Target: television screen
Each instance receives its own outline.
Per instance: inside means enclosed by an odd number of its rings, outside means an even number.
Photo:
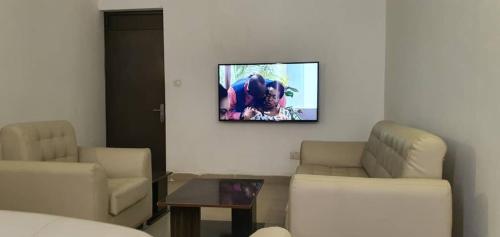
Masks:
[[[302,62],[300,63],[277,63],[255,64],[223,64],[219,65],[218,80],[219,86],[219,121],[252,121],[285,122],[293,121],[296,122],[305,122],[318,121],[318,84],[319,62]]]

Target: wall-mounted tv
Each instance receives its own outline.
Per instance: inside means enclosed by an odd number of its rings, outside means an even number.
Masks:
[[[273,63],[251,64],[219,64],[218,72],[219,108],[219,121],[275,122],[314,122],[318,121],[318,96],[319,62],[294,62],[292,63]]]

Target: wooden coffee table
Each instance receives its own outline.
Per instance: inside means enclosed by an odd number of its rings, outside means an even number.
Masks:
[[[201,224],[200,215],[200,207],[206,207],[232,208],[232,237],[248,237],[256,230],[256,204],[257,196],[264,182],[263,180],[249,179],[193,179],[168,196],[164,202],[158,202],[159,207],[170,206],[171,237],[200,237],[200,228]]]

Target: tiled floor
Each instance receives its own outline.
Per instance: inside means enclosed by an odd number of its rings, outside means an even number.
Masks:
[[[203,178],[261,178],[265,180],[265,182],[259,194],[257,201],[257,222],[266,224],[264,226],[284,226],[285,216],[285,208],[288,201],[289,177],[267,177],[247,176],[207,175],[197,176],[189,174],[175,174],[171,176],[173,180],[169,182],[169,193],[174,191],[189,180],[196,177]],[[150,226],[145,229],[145,231],[155,237],[170,237],[169,213]],[[211,220],[230,221],[231,217],[231,213],[230,209],[218,208],[202,208],[201,212],[202,220]]]

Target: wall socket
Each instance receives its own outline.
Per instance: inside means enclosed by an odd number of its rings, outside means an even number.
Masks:
[[[300,152],[290,152],[290,159],[293,160],[300,160]]]

